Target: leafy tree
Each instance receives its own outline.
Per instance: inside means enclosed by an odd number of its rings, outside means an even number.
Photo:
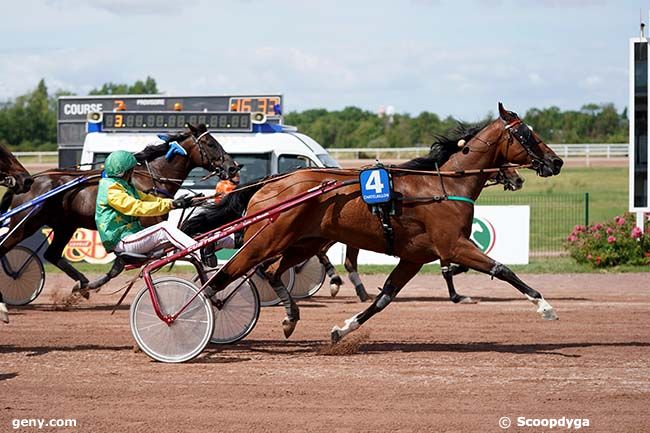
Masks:
[[[414,117],[407,114],[394,114],[391,119],[357,107],[346,107],[342,110],[330,111],[320,108],[290,113],[285,116],[285,123],[299,127],[300,131],[312,137],[326,147],[407,147],[431,144],[436,136],[454,127],[458,121],[449,116],[442,118],[435,113],[423,112]],[[598,104],[590,103],[583,105],[579,111],[563,111],[554,106],[543,108],[531,108],[523,118],[549,143],[583,143],[604,142],[625,143],[628,139],[628,113],[626,108],[619,114],[613,104]],[[58,96],[72,94],[61,89],[50,96],[44,80],[40,80],[35,89],[10,101],[0,101],[0,142],[14,148],[29,150],[56,149],[56,109]],[[91,91],[91,95],[141,94],[160,94],[155,80],[149,76],[143,81],[139,80],[131,85],[109,82]]]
[[[133,85],[123,84],[118,84],[111,82],[105,83],[99,88],[94,89],[89,92],[89,95],[114,95],[137,94],[157,94],[159,93],[155,79],[148,76],[144,82],[140,80],[136,81]]]

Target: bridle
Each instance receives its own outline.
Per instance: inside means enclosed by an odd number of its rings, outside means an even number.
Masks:
[[[544,164],[544,159],[536,154],[532,148],[541,142],[535,138],[529,126],[524,123],[521,119],[515,117],[515,120],[505,124],[504,129],[509,132],[508,144],[508,148],[514,139],[519,143],[531,159],[533,169],[538,172]]]
[[[0,172],[0,186],[3,186],[10,189],[14,189],[17,184],[16,178],[13,176],[5,174]]]
[[[216,175],[220,176],[223,171],[222,167],[225,161],[225,157],[226,153],[222,147],[219,156],[215,159],[210,159],[207,151],[204,147],[201,141],[205,136],[209,134],[209,131],[205,131],[197,137],[191,136],[195,144],[198,147],[201,160],[201,166],[206,166],[205,161],[207,160],[209,164],[211,175]]]

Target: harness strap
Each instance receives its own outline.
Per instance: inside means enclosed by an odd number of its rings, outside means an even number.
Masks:
[[[447,196],[441,195],[434,195],[432,196],[425,196],[405,197],[397,198],[397,200],[401,200],[405,204],[409,203],[420,202],[441,202],[446,200],[451,201],[460,201],[469,203],[473,205],[475,204],[475,201],[467,197],[448,195]]]
[[[393,230],[390,219],[390,211],[387,205],[379,205],[373,206],[373,211],[378,217],[383,230],[386,243],[386,255],[394,255],[394,241]]]

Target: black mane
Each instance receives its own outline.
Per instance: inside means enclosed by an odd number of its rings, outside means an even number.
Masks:
[[[169,149],[170,143],[174,141],[180,142],[186,139],[191,134],[188,132],[184,133],[181,133],[173,136],[169,136],[166,141],[160,144],[150,145],[141,151],[134,154],[135,157],[138,163],[150,162],[162,156],[166,155]]]
[[[4,158],[9,159],[13,156],[9,150],[2,144],[0,142],[0,156],[2,156],[4,160]]]
[[[419,170],[436,170],[436,163],[439,168],[455,153],[463,148],[458,146],[459,140],[469,141],[472,138],[493,121],[490,119],[485,121],[471,124],[470,123],[458,122],[457,126],[443,134],[435,135],[433,144],[431,146],[429,154],[425,157],[419,157],[398,165],[398,167]]]

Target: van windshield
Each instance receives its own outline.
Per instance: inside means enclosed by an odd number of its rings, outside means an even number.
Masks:
[[[250,182],[254,180],[262,178],[271,174],[271,169],[270,165],[271,153],[263,153],[261,154],[230,154],[237,163],[243,166],[240,172],[241,180],[242,184]],[[214,189],[219,178],[215,176],[205,180],[201,179],[208,175],[208,171],[202,168],[195,168],[189,174],[182,186],[194,189]],[[110,153],[94,153],[93,163],[103,163]]]
[[[271,153],[265,153],[263,154],[230,154],[237,163],[243,166],[240,172],[241,184],[247,183],[264,177],[271,174],[271,169],[270,165]],[[208,171],[202,168],[196,168],[192,170],[183,184],[184,187],[195,189],[215,189],[216,183],[220,180],[216,175],[206,180],[200,180],[204,177],[208,175]]]

